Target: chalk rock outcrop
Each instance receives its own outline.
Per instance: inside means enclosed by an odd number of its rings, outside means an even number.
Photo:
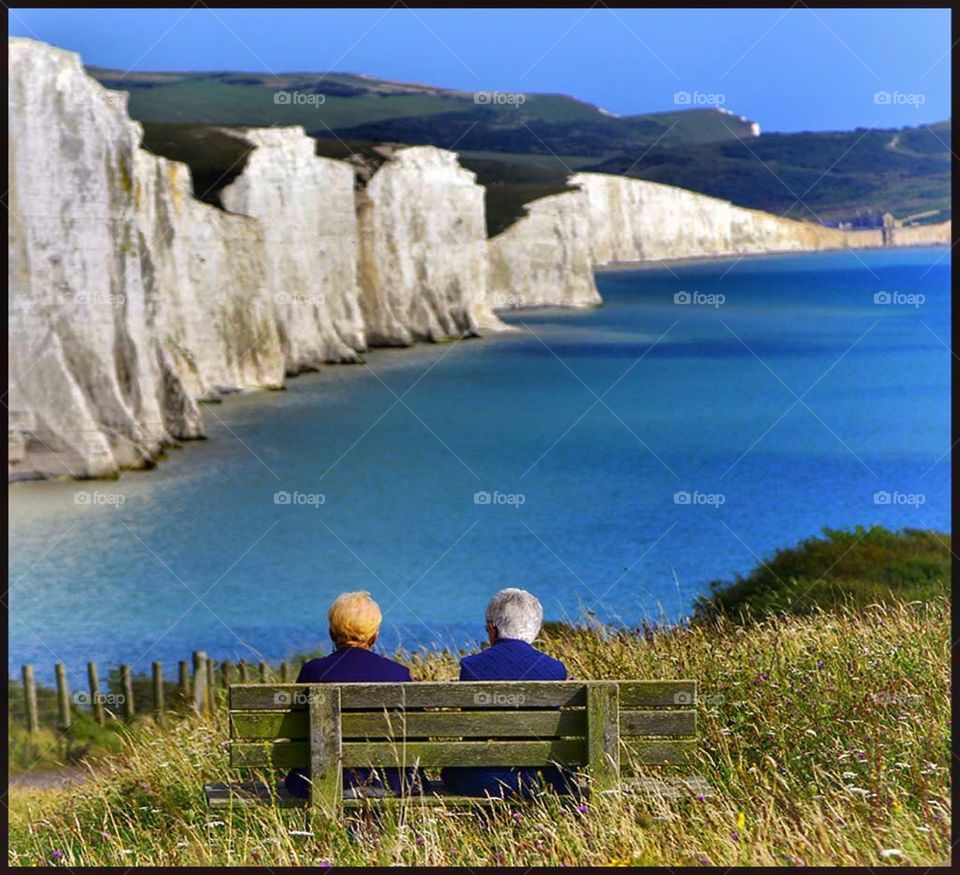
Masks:
[[[882,244],[879,233],[873,237],[849,233],[810,222],[791,220],[760,211],[736,206],[727,201],[664,184],[603,174],[584,173],[571,176],[570,184],[580,186],[586,195],[591,236],[591,252],[594,263],[648,261],[702,257],[874,246]]]
[[[261,220],[264,236],[264,265],[268,296],[273,306],[288,375],[315,368],[327,362],[355,362],[366,344],[357,278],[358,238],[354,199],[354,171],[347,163],[315,156],[315,141],[300,127],[224,129],[225,134],[239,137],[254,146],[240,175],[219,193],[225,209]]]
[[[475,183],[475,174],[459,166],[456,154],[427,145],[401,149],[375,172],[358,199],[361,302],[369,345],[408,345],[416,341],[441,341],[503,327],[489,306],[487,288],[487,241],[485,228],[484,189]]]
[[[897,227],[889,230],[891,245],[902,246],[951,245],[952,225],[950,219],[937,223]]]
[[[502,309],[543,306],[589,306],[601,303],[593,278],[593,267],[613,262],[636,263],[677,259],[836,249],[950,243],[950,223],[887,230],[873,229],[846,231],[737,206],[723,200],[668,185],[606,174],[584,173],[572,175],[567,182],[577,189],[530,202],[525,216],[489,241],[490,270],[489,299],[493,308]]]
[[[232,391],[282,386],[284,357],[266,280],[264,234],[259,220],[224,212],[194,199],[188,167],[139,149],[143,130],[127,116],[125,93],[106,90],[84,72],[78,55],[27,39],[10,39],[10,220],[9,261],[10,477],[101,477],[148,465],[176,439],[200,437],[203,427],[196,400]]]
[[[249,217],[229,214],[193,198],[190,173],[186,165],[138,150],[136,154],[136,214],[141,267],[146,295],[154,312],[152,339],[191,398],[211,398],[235,391],[282,387],[284,374],[284,359],[265,273],[265,242],[262,224]]]
[[[534,200],[526,206],[526,215],[489,241],[489,301],[492,308],[501,309],[548,306],[581,307],[597,306],[602,302],[594,280],[589,205],[585,191],[579,189]]]
[[[150,314],[141,275],[134,193],[139,130],[126,115],[126,95],[106,90],[85,74],[78,56],[25,38],[10,40],[9,167],[9,341],[10,477],[107,476],[121,469],[148,464],[173,437],[166,426],[163,405],[173,399],[184,408],[177,434],[187,436],[200,428],[196,410],[164,376],[155,346],[147,341]]]

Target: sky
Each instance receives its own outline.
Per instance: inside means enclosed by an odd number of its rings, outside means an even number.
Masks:
[[[950,113],[950,19],[948,10],[914,9],[711,9],[689,10],[614,9],[599,5],[589,9],[413,9],[399,3],[388,9],[209,9],[9,10],[9,31],[79,52],[85,64],[136,71],[348,72],[474,91],[513,93],[565,93],[621,115],[674,110],[689,95],[686,105],[719,106],[759,122],[762,131],[847,130],[857,127],[896,127],[946,120]]]

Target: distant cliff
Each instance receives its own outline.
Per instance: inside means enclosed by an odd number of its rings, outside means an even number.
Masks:
[[[427,146],[403,149],[378,169],[358,196],[361,301],[368,339],[372,345],[408,345],[416,341],[442,341],[502,326],[490,308],[487,296],[487,250],[483,188],[476,184],[474,174],[458,166],[456,154]]]
[[[498,308],[525,307],[542,305],[591,306],[601,302],[593,278],[594,266],[617,262],[649,262],[686,258],[854,248],[875,248],[885,245],[882,229],[843,231],[810,222],[796,221],[737,206],[723,200],[663,184],[606,174],[580,173],[568,178],[577,190],[545,197],[527,204],[527,214],[490,241],[491,278],[490,295]],[[888,245],[950,244],[950,221],[934,225],[891,229]]]
[[[496,310],[534,306],[591,307],[602,303],[592,275],[596,264],[703,256],[949,242],[949,224],[882,231],[846,232],[783,219],[666,185],[595,173],[575,174],[572,190],[531,201],[523,217],[488,241],[483,189],[451,152],[427,146],[392,149],[361,175],[349,162],[317,156],[303,128],[217,128],[217,136],[235,139],[242,156],[212,205],[196,199],[188,165],[142,149],[142,127],[128,118],[125,93],[107,90],[85,73],[76,54],[24,38],[10,39],[9,477],[104,477],[151,464],[168,445],[203,434],[198,402],[236,391],[281,388],[286,376],[329,363],[355,362],[367,347],[442,341],[504,329]]]

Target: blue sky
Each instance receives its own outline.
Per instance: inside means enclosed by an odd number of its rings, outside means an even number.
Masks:
[[[608,8],[539,10],[413,9],[400,5],[390,9],[246,10],[211,9],[61,10],[9,10],[10,32],[78,51],[86,63],[128,70],[197,70],[350,72],[471,90],[566,93],[623,115],[675,109],[675,93],[686,92],[702,103],[710,101],[759,122],[763,131],[829,130],[910,125],[947,119],[950,112],[950,19],[947,10],[831,10],[806,8],[757,10],[633,10]],[[875,101],[878,91],[892,96],[885,104]]]

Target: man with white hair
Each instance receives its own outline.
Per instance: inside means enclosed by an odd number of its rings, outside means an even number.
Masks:
[[[463,658],[460,662],[460,681],[520,680],[565,680],[568,674],[563,663],[535,649],[532,644],[540,632],[543,620],[543,609],[538,599],[526,590],[508,587],[495,594],[486,608],[486,625],[490,646],[481,652]],[[474,796],[524,795],[537,783],[551,785],[559,792],[570,792],[558,768],[549,767],[540,769],[461,767],[446,767],[441,773],[444,783],[455,793]]]

